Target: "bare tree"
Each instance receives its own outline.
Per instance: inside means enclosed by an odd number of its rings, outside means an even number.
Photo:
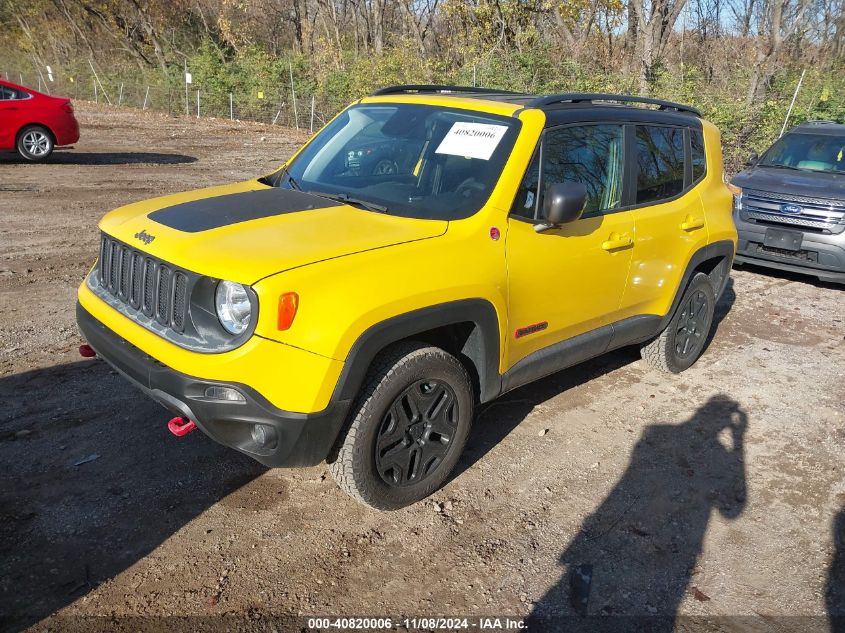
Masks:
[[[678,18],[685,5],[686,0],[629,0],[629,18],[634,20],[637,43],[637,48],[640,52],[639,79],[640,88],[641,92],[647,92],[655,77],[655,73],[662,60],[671,35]],[[632,27],[629,23],[629,32]]]
[[[757,13],[757,34],[755,46],[755,55],[746,100],[747,106],[763,102],[775,69],[775,63],[785,41],[796,32],[803,23],[810,0],[762,0]]]

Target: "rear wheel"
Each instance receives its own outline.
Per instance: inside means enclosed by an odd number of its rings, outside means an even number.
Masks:
[[[52,134],[44,126],[32,125],[23,129],[18,136],[17,147],[18,153],[26,160],[35,162],[45,160],[52,153],[54,146]]]
[[[357,500],[378,509],[389,510],[401,508],[427,497],[442,485],[457,462],[466,442],[472,420],[474,399],[469,377],[462,363],[442,349],[418,343],[403,343],[386,350],[374,362],[362,393],[351,414],[352,421],[335,460],[331,465],[331,471],[338,485]]]
[[[642,358],[653,367],[669,373],[679,373],[690,367],[701,355],[711,328],[715,309],[715,294],[710,278],[702,273],[697,273],[690,282],[673,317],[663,332],[656,338],[641,347]]]

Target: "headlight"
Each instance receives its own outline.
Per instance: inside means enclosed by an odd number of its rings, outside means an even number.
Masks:
[[[225,330],[234,335],[243,333],[249,327],[252,308],[247,291],[243,285],[229,281],[220,281],[217,286],[215,294],[215,305],[218,318]]]
[[[733,196],[733,205],[734,211],[742,211],[742,188],[739,187],[732,184],[728,184],[728,189],[732,192]]]

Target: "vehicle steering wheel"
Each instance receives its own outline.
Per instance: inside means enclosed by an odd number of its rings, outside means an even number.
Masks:
[[[457,194],[467,198],[471,197],[475,193],[482,193],[487,189],[487,185],[477,180],[473,177],[468,177],[457,186],[455,191]]]

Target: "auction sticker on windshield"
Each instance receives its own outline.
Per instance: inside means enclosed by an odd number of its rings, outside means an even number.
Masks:
[[[436,150],[437,154],[447,154],[485,160],[489,160],[508,128],[502,125],[462,122],[455,122]]]

